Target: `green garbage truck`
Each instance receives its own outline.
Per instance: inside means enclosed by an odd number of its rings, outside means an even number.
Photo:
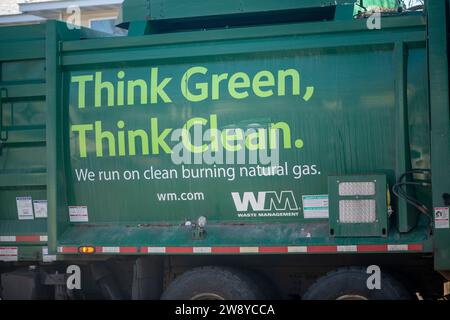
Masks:
[[[127,36],[113,36],[59,21],[0,28],[0,268],[1,299],[439,299],[447,296],[450,273],[450,130],[448,45],[450,1],[434,0],[410,7],[401,1],[307,0],[233,0],[204,2],[200,0],[124,0],[117,25],[127,31]]]

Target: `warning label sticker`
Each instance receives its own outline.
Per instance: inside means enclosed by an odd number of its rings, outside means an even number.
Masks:
[[[17,210],[18,214],[18,219],[21,220],[29,220],[34,219],[33,211],[32,198],[30,197],[16,197]]]
[[[0,247],[0,261],[18,261],[18,248],[16,247]]]
[[[328,199],[328,195],[303,195],[302,198],[304,217],[305,219],[310,218],[329,218]]]
[[[449,207],[435,207],[434,210],[435,229],[440,229],[449,228]]]
[[[35,218],[47,218],[47,200],[33,200]]]
[[[88,222],[88,211],[87,206],[69,206],[69,216],[70,222]]]

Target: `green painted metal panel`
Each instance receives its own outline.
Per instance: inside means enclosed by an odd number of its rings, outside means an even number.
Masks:
[[[304,246],[315,245],[328,246],[337,245],[341,246],[370,244],[377,245],[415,243],[423,244],[423,252],[430,252],[431,244],[425,228],[421,227],[415,232],[409,235],[402,235],[391,233],[387,238],[375,237],[333,238],[329,236],[329,226],[327,222],[317,222],[308,224],[288,223],[275,224],[277,223],[245,225],[210,225],[207,230],[208,234],[203,240],[196,240],[192,238],[192,229],[184,227],[172,226],[164,228],[160,226],[133,226],[121,224],[107,225],[100,225],[95,228],[85,225],[79,225],[69,229],[58,245],[62,246],[97,245],[110,247],[121,246],[172,246],[195,247],[224,246]],[[270,235],[270,241],[266,240]],[[110,235],[115,234],[113,239]]]
[[[331,173],[350,174],[385,173],[392,186],[396,175],[396,144],[392,139],[397,130],[396,92],[397,74],[391,71],[397,64],[394,52],[397,42],[402,41],[409,56],[406,66],[413,65],[416,76],[406,90],[414,90],[412,104],[421,117],[428,118],[427,111],[416,106],[426,102],[426,88],[418,79],[426,79],[425,38],[423,19],[419,17],[390,18],[383,30],[370,33],[362,21],[316,23],[210,31],[198,33],[143,36],[134,38],[108,39],[64,42],[62,54],[65,116],[69,121],[64,129],[64,139],[71,142],[64,146],[68,197],[67,206],[87,206],[79,209],[88,215],[88,222],[68,223],[69,209],[63,210],[61,227],[64,231],[57,242],[62,245],[188,245],[193,243],[209,245],[303,244],[308,243],[336,244],[343,240],[328,237],[328,228],[316,228],[318,223],[328,226],[327,219],[304,219],[302,211],[301,195],[328,194],[327,177]],[[288,167],[286,176],[195,179],[182,179],[182,167],[172,163],[170,155],[153,151],[151,144],[152,134],[157,120],[157,134],[168,128],[180,128],[191,118],[203,118],[209,125],[212,115],[216,116],[219,129],[238,127],[246,130],[251,123],[267,129],[274,123],[286,123],[291,131],[291,147],[282,151],[281,164]],[[219,89],[220,98],[212,99],[210,90],[207,99],[197,103],[187,101],[180,91],[182,75],[192,66],[201,66],[209,70],[206,75],[197,74],[197,81],[209,82],[213,74],[244,72],[252,79],[262,69],[277,75],[279,70],[298,69],[301,75],[301,95],[274,95],[263,99],[251,91],[246,99],[234,99],[227,91],[226,84]],[[102,102],[95,108],[95,77],[117,89],[118,79],[126,86],[129,81],[143,80],[150,89],[151,68],[158,68],[159,79],[172,78],[165,91],[172,102],[150,102],[151,90],[142,104],[140,91],[136,89],[134,105],[117,106],[117,101],[108,107],[106,89],[100,94]],[[286,216],[237,211],[231,193],[274,191],[280,195],[286,190],[293,192],[298,210]],[[109,148],[105,139],[101,147],[96,146],[94,128],[97,120],[97,131],[109,131],[117,143],[118,131],[139,130],[146,131],[150,151],[144,151],[139,139],[136,155],[130,156],[127,143],[122,155],[116,145],[115,156],[108,156]],[[192,229],[184,226],[185,220],[194,222],[202,214],[209,220],[205,240],[192,241]],[[427,225],[422,220],[414,232],[400,236],[395,228],[388,230],[388,239],[427,239]],[[205,201],[158,201],[158,195],[187,193],[202,193]],[[426,151],[414,155],[418,161],[426,164],[429,133],[420,137],[413,133],[417,147]],[[145,179],[144,170],[175,170],[178,174],[170,179]],[[78,125],[87,125],[87,157],[81,157],[79,134],[72,129]],[[289,225],[312,231],[313,239],[300,238],[292,228],[280,229]],[[125,170],[137,170],[140,180],[125,181],[123,174]],[[95,172],[94,181],[82,181],[80,173],[83,168]],[[294,166],[298,169],[303,164],[305,175],[295,180],[292,171]],[[73,79],[87,79],[84,92]],[[375,243],[380,240],[370,237],[352,241]],[[305,94],[308,87],[314,87],[314,93],[310,100]],[[79,92],[85,100],[84,107],[79,108]],[[354,65],[366,65],[364,72],[355,69]],[[300,148],[294,147],[297,139],[304,140]],[[239,173],[242,166],[227,166]],[[414,128],[423,132],[425,124],[419,124]],[[96,156],[100,148],[106,155]],[[113,177],[118,174],[117,180],[104,181]],[[202,168],[191,164],[188,169]]]
[[[403,16],[383,21],[383,29],[369,33],[365,32],[367,29],[365,20],[311,23],[299,23],[241,28],[235,28],[216,30],[209,30],[206,32],[189,32],[175,33],[137,37],[122,37],[119,42],[116,38],[86,39],[82,41],[66,41],[62,43],[62,51],[67,55],[73,54],[79,50],[103,50],[112,49],[119,50],[123,48],[138,47],[151,47],[161,45],[179,45],[189,43],[201,43],[226,39],[227,40],[238,40],[261,39],[268,37],[287,36],[320,35],[323,40],[318,42],[322,45],[326,44],[329,39],[326,37],[331,34],[356,35],[361,42],[366,38],[370,38],[381,35],[388,38],[386,41],[391,42],[391,37],[400,32],[405,41],[412,41],[413,37],[418,41],[423,41],[425,34],[425,21],[424,17],[418,16]],[[125,57],[129,61],[131,57]],[[358,34],[358,31],[363,33]]]
[[[62,96],[65,91],[62,86],[62,71],[60,61],[60,51],[61,47],[60,43],[64,40],[72,40],[79,39],[81,34],[82,30],[68,30],[63,22],[52,21],[47,23],[46,36],[47,40],[46,45],[46,55],[47,66],[46,70],[47,88],[46,92],[47,98],[47,106],[48,110],[46,131],[48,152],[46,157],[47,163],[47,188],[48,210],[48,249],[50,254],[56,254],[56,244],[58,240],[67,227],[68,218],[66,214],[67,206],[67,198],[66,185],[64,173],[65,169],[65,152],[64,143],[62,139],[63,133],[63,117],[65,112],[61,106],[63,103]]]
[[[435,220],[435,239],[434,243],[435,257],[435,266],[437,270],[450,270],[450,230],[448,226],[448,209],[450,205],[449,197],[450,189],[450,121],[449,98],[448,65],[448,48],[447,50],[449,28],[448,1],[431,1],[427,4],[429,22],[428,29],[429,36],[428,45],[428,59],[430,66],[429,72],[430,80],[430,93],[431,129],[432,133],[431,140],[431,160],[433,171],[432,177],[433,191],[432,200],[435,218],[444,218],[445,220],[445,215],[439,217],[437,213],[447,211],[447,223],[439,224]]]
[[[371,10],[375,8],[384,9],[393,9],[399,7],[399,2],[395,0],[373,0],[369,1],[343,0],[334,1],[322,0],[306,0],[302,1],[284,0],[268,0],[264,1],[252,0],[230,0],[211,3],[205,5],[203,1],[199,0],[178,1],[174,0],[128,0],[123,3],[119,20],[122,26],[128,25],[129,35],[133,36],[153,33],[170,32],[178,30],[198,29],[231,26],[246,26],[278,23],[335,20],[352,20],[355,14],[362,10]]]
[[[0,60],[9,60],[32,59],[37,59],[45,57],[45,41],[41,40],[31,40],[24,42],[12,43],[8,43],[8,50],[0,50]]]
[[[24,210],[30,210],[29,205],[24,209],[20,206],[22,196],[30,200],[29,204],[33,207],[33,200],[46,200],[46,177],[47,165],[45,160],[46,154],[46,138],[43,132],[45,128],[47,111],[45,98],[46,94],[45,59],[45,26],[41,25],[25,26],[0,28],[0,87],[2,95],[0,103],[1,120],[0,165],[0,240],[0,245],[8,245],[9,239],[19,239],[10,243],[17,245],[16,241],[22,246],[32,243],[46,243],[39,237],[47,235],[47,219],[32,215],[32,219],[24,219]]]
[[[42,254],[43,247],[39,246],[23,246],[18,249],[18,260],[21,261],[43,261]]]
[[[394,39],[399,39],[400,35],[391,34],[387,37],[382,34],[375,34],[362,38],[361,35],[350,35],[342,39],[334,35],[329,37],[317,35],[313,35],[304,39],[286,37],[286,38],[275,39],[252,43],[252,46],[244,46],[249,41],[243,40],[233,43],[221,43],[216,45],[211,43],[199,44],[191,43],[185,46],[187,50],[181,53],[176,45],[168,46],[155,47],[155,50],[147,50],[130,48],[126,53],[126,58],[127,62],[140,61],[147,59],[177,59],[191,57],[201,57],[206,55],[237,54],[249,54],[257,52],[271,52],[296,50],[305,49],[321,49],[345,47],[359,45],[359,46],[376,45],[390,45]],[[117,50],[112,50],[101,53],[96,52],[92,53],[87,58],[85,54],[68,54],[63,56],[63,64],[69,66],[76,66],[89,64],[106,65],[123,61],[124,53]],[[419,42],[426,35],[422,32],[405,35],[407,42]]]
[[[16,41],[33,40],[40,40],[45,39],[45,35],[46,25],[44,24],[37,24],[33,25],[24,25],[19,27],[15,26],[3,26],[0,30],[0,36],[2,40],[6,40],[10,41],[12,40]]]
[[[68,73],[65,86],[70,87],[65,109],[69,111],[69,123],[65,130],[70,138],[70,168],[67,176],[73,189],[69,205],[88,205],[89,222],[128,221],[138,223],[153,221],[167,221],[178,224],[205,214],[211,221],[279,221],[279,218],[264,219],[239,219],[231,197],[231,192],[255,191],[255,183],[258,190],[293,190],[295,194],[303,194],[301,189],[316,195],[326,193],[326,176],[332,172],[369,172],[392,169],[393,158],[389,157],[389,141],[394,129],[393,113],[395,109],[389,97],[394,78],[378,77],[378,81],[371,80],[374,92],[385,92],[387,99],[369,102],[373,106],[363,115],[357,113],[360,103],[350,103],[355,100],[365,102],[354,93],[369,95],[363,82],[364,76],[351,67],[354,62],[365,64],[371,59],[377,59],[388,67],[392,63],[391,52],[388,48],[344,49],[338,50],[263,54],[207,57],[200,61],[186,60],[182,63],[163,64],[158,61],[152,61],[151,66],[159,67],[160,80],[172,76],[171,85],[165,90],[173,102],[165,103],[138,102],[130,106],[107,106],[104,92],[102,106],[94,107],[94,85],[89,84],[85,92],[86,107],[79,108],[79,91],[75,82],[69,83],[71,78],[83,76],[97,76],[94,72],[102,72],[102,81],[115,82],[117,73],[123,68],[89,68]],[[173,164],[170,156],[160,149],[151,147],[145,156],[143,150],[137,150],[134,157],[127,149],[121,157],[117,145],[117,122],[125,122],[125,130],[145,130],[147,144],[166,128],[181,128],[189,119],[198,118],[206,119],[208,129],[212,120],[211,115],[216,118],[218,129],[231,128],[249,129],[246,122],[265,129],[278,122],[288,127],[290,137],[280,156],[280,164],[288,167],[284,176],[267,178],[262,177],[227,179],[183,179],[184,167]],[[245,72],[251,78],[261,70],[267,70],[276,75],[279,70],[296,69],[303,74],[301,96],[289,94],[262,99],[251,92],[246,100],[233,99],[223,85],[219,99],[206,98],[203,103],[190,103],[181,95],[179,86],[186,71],[193,66],[201,66],[209,70],[206,76],[196,75],[198,81],[206,82],[213,74]],[[98,132],[106,130],[115,136],[115,156],[105,140],[100,148],[93,131],[87,135],[87,157],[81,157],[79,136],[74,130],[77,125],[94,125],[97,120]],[[206,201],[201,203],[163,202],[156,199],[157,193],[172,192],[205,192]],[[118,171],[121,177],[123,170],[138,170],[142,178],[138,181],[101,181],[100,171]],[[145,62],[138,66],[124,68],[127,80],[150,79],[150,69]],[[177,176],[167,180],[152,180],[144,178],[145,170],[177,170]],[[83,169],[93,170],[97,177],[95,182],[83,183],[77,180],[76,175]],[[312,174],[301,179],[293,179],[292,168],[297,165],[311,167]],[[351,89],[341,86],[333,88],[335,76],[340,84],[347,82],[340,77],[360,78],[360,82],[355,81]],[[316,100],[306,101],[306,87],[314,87]],[[323,157],[327,150],[336,150],[339,158]],[[338,92],[341,106],[336,105],[328,106],[322,101],[336,101]],[[357,163],[350,160],[357,156],[350,148],[352,144],[363,156],[358,156]],[[298,138],[306,142],[303,148],[298,149],[293,145]],[[379,143],[373,149],[366,143],[377,136]],[[377,66],[366,69],[369,74],[381,74]],[[239,166],[230,167],[239,174]],[[383,122],[385,130],[377,130]],[[328,142],[323,142],[323,137],[330,137]],[[111,199],[110,194],[118,195],[116,199]],[[101,149],[106,156],[98,156]],[[287,220],[300,220],[301,216]],[[341,125],[349,130],[342,132]]]
[[[46,184],[46,172],[38,172],[34,173],[28,172],[21,174],[3,174],[0,183],[0,187],[13,187],[17,186],[17,181],[21,181],[21,186],[35,186],[40,187]],[[40,199],[45,199],[45,195],[41,192]],[[15,212],[16,210],[10,209],[11,212]],[[12,199],[11,201],[11,202],[15,199]]]
[[[45,97],[45,91],[46,87],[45,83],[21,83],[23,84],[11,85],[5,85],[1,87],[6,90],[9,97],[15,99],[19,98],[36,97]],[[29,74],[29,70],[28,68],[22,73]],[[10,72],[20,73],[20,71],[15,70]],[[9,72],[6,72],[5,75],[9,73]]]
[[[217,1],[206,6],[203,0],[191,0],[182,2],[174,0],[126,0],[122,8],[122,17],[123,21],[151,20],[151,21],[189,18],[238,14],[247,13],[261,13],[275,11],[325,7],[340,4],[354,3],[356,1],[346,0],[331,1],[327,0],[305,0],[301,1],[291,0],[268,0],[264,1],[252,0],[237,0]]]
[[[300,9],[309,8],[331,6],[340,3],[348,3],[352,1],[344,0],[334,1],[310,0],[300,1],[290,0],[272,1],[244,0],[237,0],[219,1],[210,6],[205,6],[203,1],[199,0],[191,0],[181,3],[175,0],[153,0],[149,2],[149,16],[151,20],[166,19],[176,19],[194,17],[201,17],[213,15],[232,14],[255,12],[279,11],[284,10]]]

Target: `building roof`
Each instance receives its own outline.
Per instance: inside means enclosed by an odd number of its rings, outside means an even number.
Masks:
[[[0,24],[10,24],[33,23],[39,22],[48,19],[59,19],[63,13],[67,13],[67,9],[74,6],[77,6],[85,12],[92,12],[113,9],[119,9],[124,0],[0,0]]]
[[[7,24],[5,25],[13,24],[21,24],[36,23],[46,19],[39,17],[33,15],[25,14],[21,12],[19,6],[19,2],[23,1],[25,0],[0,0],[0,24]]]
[[[114,9],[120,8],[123,0],[44,0],[46,1],[38,0],[29,0],[25,2],[19,3],[19,10],[24,13],[52,19],[59,17],[60,13],[66,12],[68,8],[76,6],[83,10],[84,12],[88,11],[92,11]]]
[[[0,16],[5,15],[9,15],[18,14],[20,13],[18,4],[18,0],[1,0],[0,3]]]

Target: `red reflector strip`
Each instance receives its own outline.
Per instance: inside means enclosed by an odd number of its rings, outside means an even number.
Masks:
[[[381,245],[357,245],[357,251],[360,252],[376,252],[378,251],[383,252],[387,251],[387,244],[383,244]]]
[[[337,252],[337,246],[308,246],[307,248],[307,252],[310,253],[320,253],[333,252]]]
[[[149,252],[148,247],[141,247],[140,250],[141,253],[148,253]]]
[[[46,235],[20,235],[16,236],[0,236],[0,242],[47,242],[48,238]]]
[[[287,253],[288,251],[288,247],[286,246],[278,246],[270,247],[264,246],[266,247],[259,247],[259,253]]]
[[[166,253],[193,253],[193,247],[166,247]]]
[[[36,236],[32,235],[34,236],[16,236],[16,241],[19,242],[40,242],[40,235]]]
[[[381,244],[351,245],[343,246],[329,245],[323,246],[319,245],[291,247],[287,246],[269,246],[251,247],[235,246],[213,247],[150,247],[144,246],[139,248],[137,247],[113,247],[99,246],[95,247],[95,253],[114,254],[140,253],[155,254],[192,254],[228,254],[232,253],[239,254],[247,254],[258,253],[262,254],[269,253],[335,253],[340,252],[344,253],[359,252],[394,252],[417,251],[423,251],[423,244],[418,244]],[[58,248],[58,253],[78,253],[78,247],[70,246],[63,246]]]
[[[423,245],[421,244],[408,244],[408,251],[423,251]]]
[[[0,261],[10,262],[14,261],[18,261],[18,248],[16,247],[0,247]]]
[[[78,247],[70,246],[63,246],[58,248],[58,252],[63,253],[78,253]]]
[[[137,248],[135,247],[120,247],[120,253],[135,253],[137,252]]]

